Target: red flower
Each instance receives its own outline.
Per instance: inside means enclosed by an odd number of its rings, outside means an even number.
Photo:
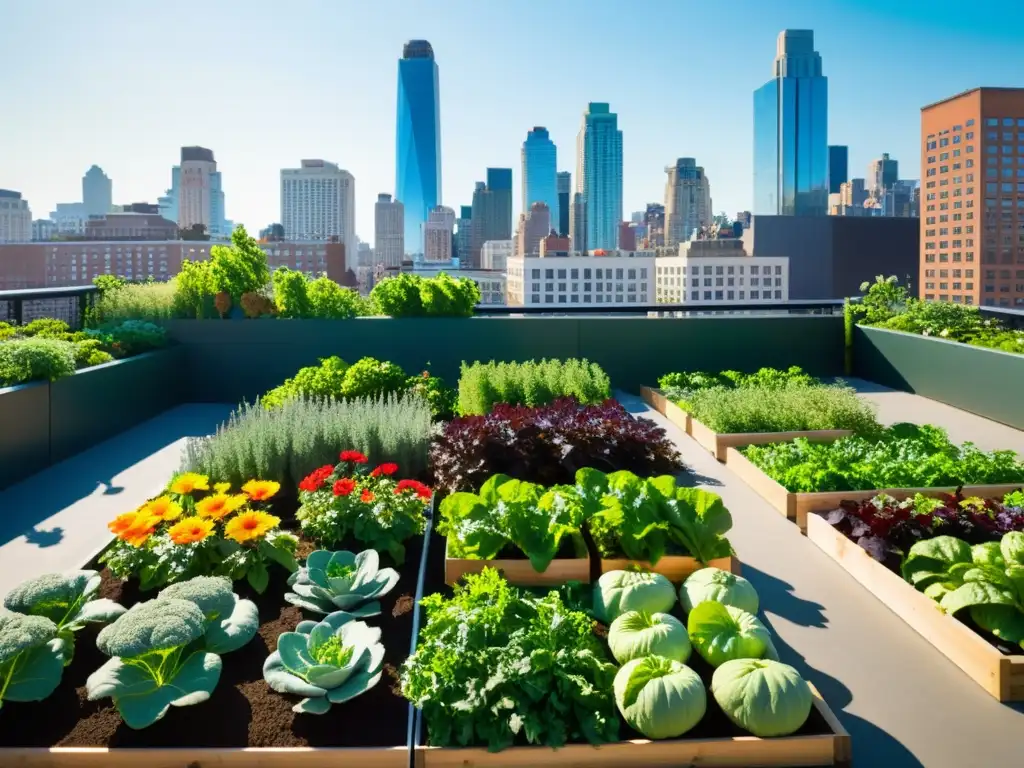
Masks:
[[[374,501],[375,497],[374,493],[368,489],[363,489],[362,493],[360,497],[360,501],[364,503],[369,503]]]
[[[418,481],[409,479],[405,479],[398,482],[394,492],[396,495],[408,490],[414,491],[418,497],[424,500],[430,499],[432,493],[429,487]]]
[[[340,460],[343,462],[351,462],[357,464],[364,464],[368,462],[368,459],[366,455],[358,451],[352,450],[345,450],[340,453]]]
[[[304,491],[311,492],[319,491],[323,486],[328,477],[332,474],[334,468],[330,465],[325,465],[315,470],[300,482],[299,489]]]
[[[341,478],[334,483],[333,488],[333,492],[335,496],[347,496],[352,493],[355,487],[355,482],[350,478]]]
[[[394,474],[398,469],[398,465],[394,463],[383,463],[370,472],[370,477],[378,477],[382,475],[389,476]]]

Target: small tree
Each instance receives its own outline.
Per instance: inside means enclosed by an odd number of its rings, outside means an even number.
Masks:
[[[230,295],[234,304],[239,304],[242,294],[249,292],[257,292],[266,286],[270,278],[266,255],[255,239],[248,235],[244,227],[239,225],[232,234],[232,243],[231,247],[216,245],[211,248],[211,275],[213,292],[226,292]]]
[[[851,304],[850,311],[853,316],[870,325],[881,323],[890,319],[904,310],[909,298],[906,288],[899,285],[896,275],[885,277],[877,275],[874,283],[866,282],[862,283],[860,287],[863,296],[860,302]]]

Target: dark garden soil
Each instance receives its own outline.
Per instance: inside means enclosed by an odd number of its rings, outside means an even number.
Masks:
[[[163,719],[146,729],[136,731],[126,727],[109,698],[94,702],[86,700],[85,679],[108,659],[94,645],[98,629],[90,627],[77,635],[75,658],[65,670],[61,685],[46,701],[34,703],[6,703],[0,716],[0,747],[209,747],[228,748],[255,747],[385,747],[406,745],[410,706],[397,689],[397,671],[409,653],[413,614],[413,605],[423,540],[408,540],[405,564],[396,567],[401,577],[395,589],[381,599],[382,613],[365,621],[382,629],[385,674],[377,686],[357,698],[332,708],[325,715],[295,714],[291,709],[301,698],[272,692],[262,677],[262,666],[281,633],[294,630],[299,620],[319,618],[283,601],[286,576],[281,569],[272,569],[271,583],[263,595],[256,595],[244,580],[234,584],[239,596],[256,602],[262,620],[258,634],[246,647],[224,656],[221,678],[209,701],[194,706],[171,707]],[[134,584],[117,581],[104,569],[101,594],[129,606],[154,594],[140,595]],[[334,549],[364,550],[357,542],[345,542]],[[306,543],[303,555],[313,548]]]

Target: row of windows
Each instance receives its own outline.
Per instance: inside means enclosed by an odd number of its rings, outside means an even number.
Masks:
[[[568,290],[578,294],[581,290],[579,281],[569,284],[565,282],[545,282],[543,291],[548,292],[564,292]],[[592,289],[596,292],[613,293],[613,282],[582,282],[582,292],[589,293]],[[620,293],[624,291],[629,292],[646,292],[646,286],[635,282],[616,282],[614,292]],[[541,292],[541,283],[532,282],[530,288],[531,292]]]
[[[972,269],[963,270],[959,269],[952,269],[952,277],[957,278],[963,276],[969,278],[974,278],[974,270]],[[938,276],[941,278],[945,278],[949,277],[949,270],[945,269],[938,270]],[[925,277],[930,277],[934,278],[936,275],[936,270],[932,269],[927,269],[925,272]]]
[[[702,287],[701,278],[693,278],[666,277],[657,279],[657,285],[691,287]],[[745,278],[741,277],[712,277],[703,277],[703,287],[712,287],[712,280],[714,280],[714,286],[722,287],[727,286],[743,286]],[[764,278],[750,277],[749,285],[771,287],[773,278],[769,276]],[[774,277],[774,286],[782,286],[782,277]]]
[[[689,295],[691,301],[717,301],[746,300],[745,291],[720,290],[710,291],[690,290]],[[775,290],[773,294],[772,290],[750,290],[749,295],[749,300],[782,300],[782,290]],[[668,298],[685,298],[685,291],[682,295],[678,292],[668,292]]]
[[[568,295],[564,293],[554,294],[547,293],[543,295],[543,302],[539,293],[531,293],[530,304],[552,304],[556,303],[561,304],[571,303],[575,304],[582,303],[586,304],[595,303],[599,304],[606,303],[637,303],[639,298],[639,303],[647,303],[647,292],[638,294],[632,293],[624,294],[618,293],[613,296],[600,294],[595,295],[574,293]]]
[[[737,267],[731,266],[719,266],[703,265],[703,275],[721,275],[725,274],[732,275]],[[673,274],[678,275],[685,274],[685,267],[673,267],[657,267],[657,274]],[[750,265],[750,275],[759,275],[760,265]],[[697,266],[690,266],[690,274],[695,275],[701,275],[701,267]],[[774,274],[778,275],[782,274],[782,265],[774,265]],[[772,265],[764,265],[764,275],[771,275]],[[738,266],[738,274],[743,275],[745,266]]]
[[[616,279],[620,280],[625,279],[636,280],[638,270],[640,279],[647,279],[647,267],[638,269],[634,268],[614,268],[597,268],[593,270],[595,279]],[[550,280],[555,279],[557,272],[557,279],[563,280],[567,278],[567,274],[570,279],[579,279],[581,270],[577,268],[568,269],[549,269],[543,269],[545,279]],[[541,279],[541,269],[535,268],[531,270],[531,279]],[[592,268],[582,268],[583,279],[591,279]]]

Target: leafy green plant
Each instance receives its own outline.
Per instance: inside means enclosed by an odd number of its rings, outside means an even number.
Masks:
[[[408,273],[401,273],[393,277],[386,278],[374,285],[370,295],[371,300],[384,315],[396,317],[422,316],[424,312],[420,292],[420,284],[422,277]]]
[[[610,650],[618,663],[622,664],[651,654],[685,663],[690,656],[692,648],[684,624],[670,613],[631,610],[619,614],[612,622],[608,630],[608,641]]]
[[[125,320],[158,321],[171,319],[179,315],[174,305],[178,285],[176,279],[165,282],[127,283],[111,275],[101,275],[94,278],[94,282],[98,287],[100,279],[111,278],[115,281],[100,290],[94,305],[88,313],[88,325],[96,327]]]
[[[71,342],[41,336],[26,338],[15,338],[0,343],[0,386],[10,386],[37,380],[46,380],[53,381],[73,374],[77,366],[75,345]]]
[[[923,488],[1024,482],[1024,465],[1013,451],[982,451],[969,442],[958,447],[950,441],[945,431],[935,426],[900,423],[892,426],[871,437],[853,436],[826,443],[816,443],[800,438],[784,443],[748,447],[742,451],[752,463],[791,492],[811,492],[865,490],[880,488]]]
[[[189,439],[184,452],[182,469],[201,473],[239,486],[251,477],[259,477],[293,487],[317,468],[335,462],[338,457],[338,446],[348,446],[386,462],[397,462],[412,477],[418,476],[426,470],[428,451],[432,434],[430,407],[421,398],[392,396],[386,398],[333,401],[316,398],[292,400],[269,411],[258,404],[242,404],[211,437]]]
[[[678,738],[694,727],[703,719],[707,705],[707,697],[704,685],[698,674],[681,662],[655,655],[649,655],[626,662],[614,677],[614,690],[617,706],[624,719],[632,728],[650,739]]]
[[[310,307],[310,317],[326,319],[350,319],[361,315],[368,314],[368,308],[357,292],[349,288],[345,288],[326,276],[322,276],[309,282],[307,286],[307,294]]]
[[[90,338],[100,341],[104,349],[117,357],[133,356],[165,347],[168,342],[166,329],[147,320],[126,320],[104,324],[86,332]]]
[[[4,701],[27,702],[44,700],[55,690],[60,683],[64,668],[70,661],[70,648],[66,640],[58,635],[58,626],[47,617],[0,611],[0,707]]]
[[[114,357],[109,353],[101,349],[102,344],[101,340],[92,338],[79,341],[74,343],[74,351],[76,367],[80,369],[94,366],[113,361]]]
[[[468,278],[453,278],[445,273],[427,278],[407,272],[381,280],[372,290],[370,298],[383,314],[393,317],[417,317],[421,316],[444,317],[468,317],[472,315],[475,305],[480,302],[480,292],[474,281]]]
[[[521,551],[529,560],[535,571],[543,573],[561,549],[564,539],[572,540],[578,553],[583,548],[580,530],[585,514],[584,505],[571,503],[565,495],[574,491],[571,487],[545,489],[539,485],[514,479],[498,473],[484,483],[479,494],[460,492],[450,495],[441,503],[439,532],[448,538],[449,555],[454,558],[492,560],[510,545]]]
[[[288,379],[281,385],[267,392],[261,399],[263,406],[268,409],[277,407],[288,401],[298,397],[311,398],[338,397],[344,388],[345,374],[350,366],[339,357],[333,356],[326,358],[320,358],[320,366],[310,366],[300,369],[293,378]]]
[[[564,361],[554,360],[533,361],[522,363],[462,363],[458,390],[458,411],[460,415],[486,415],[497,404],[536,406],[548,404],[561,397],[572,396],[582,405],[602,403],[611,397],[610,380],[600,366],[587,360],[569,359]]]
[[[15,337],[17,332],[16,327],[4,321],[0,321],[0,341]]]
[[[679,598],[684,611],[688,613],[696,606],[703,602],[711,601],[739,608],[755,615],[759,608],[759,596],[750,582],[743,577],[715,567],[709,566],[700,569],[689,575],[680,587]]]
[[[710,689],[719,707],[734,724],[760,738],[787,736],[796,732],[804,725],[812,710],[813,698],[810,687],[795,668],[775,660],[745,658],[727,661],[720,665],[713,674]]]
[[[603,573],[599,579],[593,591],[593,613],[598,620],[607,623],[613,623],[620,615],[633,611],[639,611],[647,614],[668,613],[676,603],[676,593],[670,581],[662,574],[636,569],[638,570],[614,570]]]
[[[687,631],[693,647],[704,660],[715,667],[734,659],[745,659],[778,658],[769,631],[755,615],[739,608],[712,601],[706,601],[697,605],[688,614]]]
[[[264,663],[264,678],[273,691],[305,697],[292,710],[298,713],[325,714],[332,705],[346,702],[373,688],[381,679],[385,647],[380,643],[381,629],[370,627],[343,610],[328,614],[321,622],[307,621],[300,622],[295,632],[285,632],[278,637],[277,648]]]
[[[254,238],[250,237],[243,226],[238,225],[232,233],[232,247],[215,245],[210,247],[210,289],[213,293],[224,292],[228,293],[235,304],[239,303],[244,293],[258,291],[266,286],[270,278],[266,255]]]
[[[293,590],[284,594],[285,601],[315,613],[328,614],[339,609],[354,617],[360,618],[378,615],[380,611],[380,604],[376,599],[390,592],[399,581],[399,573],[392,568],[380,568],[378,552],[369,548],[357,554],[347,551],[332,552],[318,549],[309,555],[305,564],[289,577],[288,584]]]
[[[577,738],[596,745],[618,739],[618,725],[612,691],[615,668],[592,631],[593,621],[586,613],[569,608],[556,590],[540,597],[510,586],[495,569],[486,568],[479,574],[467,575],[449,598],[437,593],[424,598],[421,604],[426,616],[415,651],[404,663],[401,673],[402,694],[425,714],[430,746],[485,746],[495,752],[516,743],[557,747]]]
[[[272,278],[275,304],[280,317],[289,318],[309,317],[312,313],[311,304],[308,293],[308,279],[304,273],[281,266],[274,271]]]
[[[173,307],[175,316],[196,319],[208,319],[214,316],[213,300],[214,286],[211,261],[194,261],[183,258],[180,270],[174,282],[174,296]]]

